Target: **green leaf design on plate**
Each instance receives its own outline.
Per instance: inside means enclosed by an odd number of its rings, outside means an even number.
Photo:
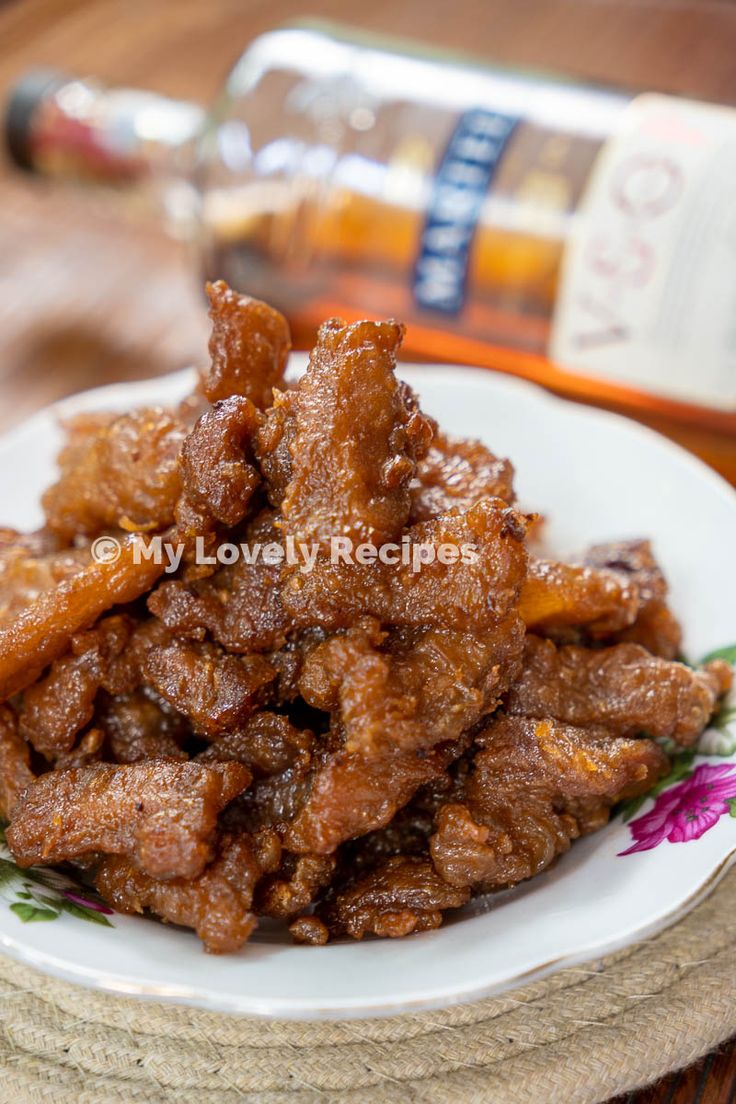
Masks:
[[[61,898],[57,903],[58,908],[72,916],[85,921],[103,926],[112,927],[114,926],[105,915],[94,910],[86,908],[83,906],[66,898]]]
[[[20,874],[15,864],[7,859],[0,858],[0,889],[11,884],[20,879]]]
[[[24,923],[38,922],[56,920],[60,913],[50,908],[41,907],[33,903],[19,901],[10,904],[10,908],[20,919]]]
[[[732,818],[736,818],[736,798],[733,798],[726,801],[726,803],[729,809],[729,814]]]
[[[700,662],[704,664],[716,659],[723,659],[732,665],[736,665],[736,643],[723,646],[708,653]]]
[[[40,868],[20,869],[12,859],[0,856],[0,897],[4,897],[9,907],[23,923],[42,922],[58,919],[64,913],[81,920],[110,928],[115,926],[106,915],[77,901],[69,899],[65,894],[66,888],[94,901],[98,895],[91,889],[77,889],[74,881],[61,872]],[[6,824],[0,820],[0,847],[7,847],[4,829]]]

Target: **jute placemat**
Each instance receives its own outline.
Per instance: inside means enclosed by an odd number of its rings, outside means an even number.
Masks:
[[[6,959],[0,959],[0,1101],[15,1104],[137,1104],[241,1104],[244,1099],[262,1104],[464,1104],[591,1104],[647,1083],[700,1057],[736,1030],[736,870],[686,919],[657,936],[583,968],[572,968],[502,996],[450,1009],[378,1020],[331,1023],[271,1022],[106,996],[50,979]]]

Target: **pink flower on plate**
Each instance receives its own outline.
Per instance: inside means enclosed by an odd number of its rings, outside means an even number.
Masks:
[[[730,812],[729,800],[736,798],[736,766],[729,764],[716,765],[702,764],[696,768],[692,775],[659,795],[651,811],[631,821],[629,825],[635,842],[626,850],[618,854],[623,855],[655,848],[666,839],[673,843],[682,843],[699,838],[717,823],[722,815]]]

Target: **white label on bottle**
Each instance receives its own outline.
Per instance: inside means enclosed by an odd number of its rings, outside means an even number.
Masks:
[[[571,237],[566,250],[549,354],[561,367],[667,397],[728,411],[736,409],[736,110],[655,95],[636,98],[624,112],[621,129],[601,150],[574,221]]]

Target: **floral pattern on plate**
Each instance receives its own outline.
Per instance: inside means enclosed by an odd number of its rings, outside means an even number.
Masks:
[[[682,752],[674,757],[671,772],[648,793],[622,805],[623,819],[628,822],[634,842],[618,854],[622,856],[653,849],[664,842],[683,843],[698,839],[717,824],[724,814],[736,818],[736,764],[695,764],[695,755],[729,757],[736,751],[736,686],[726,696],[717,716],[701,736],[696,749]],[[702,662],[720,658],[736,665],[736,643],[709,653]],[[652,797],[656,798],[654,807],[643,815],[632,819],[645,802]]]
[[[114,911],[101,902],[92,891],[80,891],[73,881],[57,871],[41,868],[21,870],[12,859],[5,838],[4,830],[0,825],[0,897],[6,901],[11,911],[24,923],[40,922],[56,920],[63,914],[103,926],[114,927],[108,918]]]

